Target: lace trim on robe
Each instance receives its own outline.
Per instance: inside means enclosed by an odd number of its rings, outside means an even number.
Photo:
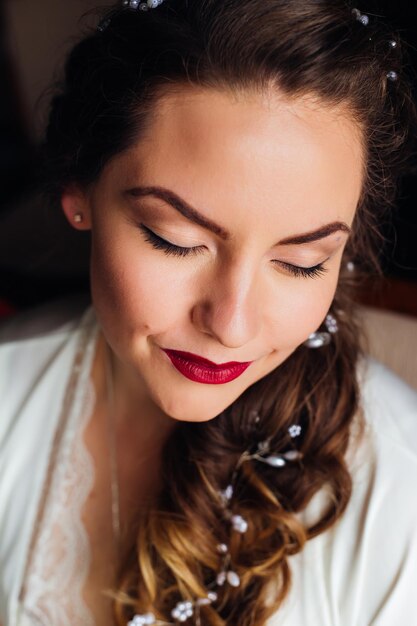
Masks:
[[[82,596],[90,565],[91,555],[88,536],[81,519],[82,509],[93,486],[95,478],[93,461],[84,441],[85,430],[93,411],[95,403],[95,392],[90,373],[96,334],[86,338],[86,331],[91,334],[91,327],[82,332],[70,380],[67,389],[62,412],[51,453],[49,466],[32,541],[21,597],[23,622],[31,626],[94,626],[94,620]]]

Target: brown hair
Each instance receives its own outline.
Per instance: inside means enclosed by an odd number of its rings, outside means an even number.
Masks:
[[[163,452],[163,487],[138,521],[138,542],[120,573],[120,593],[115,594],[115,615],[120,626],[135,612],[153,611],[160,620],[171,621],[170,611],[179,600],[204,596],[222,562],[215,546],[220,542],[229,543],[234,570],[241,576],[241,587],[222,587],[217,604],[200,609],[204,626],[262,626],[288,594],[291,578],[289,557],[300,551],[308,540],[332,526],[345,510],[353,487],[345,458],[354,419],[360,415],[360,394],[355,370],[361,353],[360,336],[345,274],[343,270],[332,309],[338,319],[340,331],[329,346],[317,351],[300,346],[282,365],[246,390],[236,401],[208,423],[179,423]],[[396,47],[389,44],[392,36],[380,20],[372,17],[367,27],[358,21],[347,3],[334,0],[166,0],[155,11],[112,10],[104,16],[103,29],[89,35],[74,48],[67,62],[65,80],[53,102],[44,148],[47,192],[56,199],[71,180],[87,185],[97,178],[106,162],[143,136],[157,99],[177,84],[243,92],[274,87],[293,97],[311,93],[327,104],[347,104],[362,133],[366,164],[363,189],[345,259],[376,263],[375,242],[384,212],[393,202],[396,183],[410,145],[410,122],[414,114],[411,94],[403,73],[399,39]],[[259,410],[258,440],[271,437],[273,450],[288,447],[288,426],[300,423],[304,431],[297,444],[304,456],[301,464],[290,464],[278,471],[264,464],[244,464],[233,502],[250,524],[246,534],[230,533],[222,518],[222,509],[214,494],[227,485],[239,455],[255,441],[249,418],[252,409]],[[330,495],[327,508],[311,526],[303,522],[298,514],[304,510],[315,494],[325,487]],[[387,72],[398,72],[398,80],[389,81]]]

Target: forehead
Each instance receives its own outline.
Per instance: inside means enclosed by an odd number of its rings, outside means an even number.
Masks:
[[[114,162],[118,177],[122,176],[126,185],[134,186],[140,180],[146,184],[159,184],[174,190],[210,215],[220,214],[256,223],[260,215],[267,221],[291,220],[291,230],[308,226],[314,227],[335,219],[352,220],[362,186],[364,157],[360,129],[346,106],[330,106],[310,96],[289,99],[275,89],[269,92],[233,94],[214,90],[185,89],[165,96],[156,105],[153,120],[146,136]]]

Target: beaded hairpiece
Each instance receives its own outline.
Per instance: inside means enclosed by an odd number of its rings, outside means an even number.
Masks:
[[[220,542],[217,546],[217,551],[222,557],[222,563],[214,581],[207,588],[207,596],[193,600],[179,601],[172,610],[171,614],[175,622],[167,622],[158,620],[152,612],[134,616],[127,626],[141,626],[145,625],[166,626],[175,626],[176,622],[184,622],[194,616],[196,626],[200,626],[200,607],[212,604],[218,599],[217,589],[227,584],[233,587],[240,587],[240,578],[237,572],[233,569],[228,545]],[[248,461],[255,460],[280,470],[289,462],[294,462],[302,460],[303,454],[294,447],[290,450],[275,452],[271,450],[271,436],[265,440],[258,442],[255,452],[246,450],[240,455],[229,483],[224,490],[218,491],[218,501],[222,508],[224,519],[230,523],[231,530],[243,534],[248,530],[248,521],[240,514],[232,513],[231,506],[237,477],[242,464]],[[302,427],[298,424],[292,424],[288,429],[288,434],[291,440],[301,435]],[[260,420],[259,415],[255,410],[252,414],[252,419],[256,426]]]
[[[146,0],[146,2],[142,2],[139,0],[123,0],[122,6],[133,9],[137,9],[146,11],[150,9],[154,9],[164,2],[164,0]]]
[[[121,4],[123,9],[124,8],[136,10],[147,11],[150,9],[154,9],[161,5],[165,0],[148,0],[144,1],[136,0],[122,0]],[[105,31],[111,22],[111,18],[105,18],[98,23],[97,29],[102,32]]]
[[[136,10],[147,11],[150,9],[155,9],[162,4],[166,0],[148,0],[144,1],[138,0],[122,0],[122,7]],[[357,8],[352,8],[352,14],[357,21],[364,26],[368,26],[370,22],[370,19],[368,15],[363,13]],[[386,73],[386,77],[389,81],[394,82],[398,80],[398,74],[395,70],[390,70]],[[103,19],[97,27],[99,31],[104,31],[109,26],[111,19]],[[398,43],[394,40],[390,40],[388,43],[391,49],[395,49]]]
[[[368,26],[370,22],[369,16],[360,12],[357,8],[352,8],[352,14],[358,22],[359,22],[364,26]],[[391,70],[386,73],[386,77],[389,81],[394,82],[398,80],[398,74],[395,70]],[[389,40],[388,44],[391,49],[397,48],[397,41],[393,40]]]

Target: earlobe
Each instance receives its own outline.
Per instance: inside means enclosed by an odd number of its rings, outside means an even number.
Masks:
[[[62,193],[61,200],[61,205],[67,219],[71,226],[78,230],[87,230],[91,229],[91,216],[88,198],[86,194],[80,188],[72,187],[67,189]]]

